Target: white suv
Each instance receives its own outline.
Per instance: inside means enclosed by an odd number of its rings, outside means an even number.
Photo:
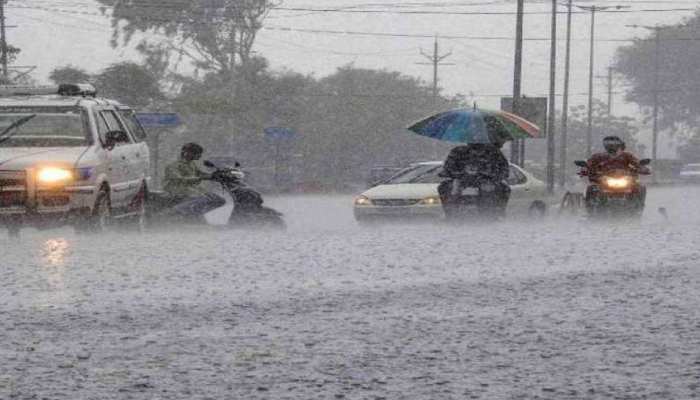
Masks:
[[[100,231],[112,217],[129,217],[142,224],[149,177],[149,150],[145,140],[146,135],[131,109],[115,101],[97,98],[95,89],[88,85],[60,85],[56,87],[34,88],[0,87],[0,226],[5,225],[11,234],[17,234],[22,226],[49,227],[65,224],[73,224],[77,230]]]

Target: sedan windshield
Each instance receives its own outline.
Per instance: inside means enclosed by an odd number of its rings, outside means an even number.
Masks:
[[[79,110],[61,112],[61,109],[51,110],[42,110],[42,112],[34,112],[30,109],[25,112],[6,112],[0,108],[0,147],[77,147],[90,145],[90,141],[83,115]]]
[[[401,171],[385,182],[388,184],[419,183],[434,183],[432,182],[423,182],[422,178],[427,174],[433,176],[432,172],[438,173],[441,168],[441,166],[421,164],[422,165],[413,166]],[[431,180],[429,177],[425,179]],[[436,180],[436,182],[440,182],[440,180]]]

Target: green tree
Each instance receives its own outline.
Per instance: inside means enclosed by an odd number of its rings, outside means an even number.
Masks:
[[[62,67],[58,67],[52,70],[49,75],[49,79],[56,84],[65,83],[80,83],[91,82],[93,81],[93,77],[83,69],[70,65]]]
[[[662,27],[656,31],[652,31],[647,37],[635,41],[630,45],[621,47],[617,50],[615,67],[631,85],[626,97],[628,101],[641,105],[649,118],[654,103],[655,81],[656,36],[657,32],[659,36],[658,102],[660,113],[660,127],[678,130],[690,130],[700,133],[700,69],[696,67],[700,62],[700,43],[697,39],[700,35],[700,8],[694,16],[676,25]]]
[[[251,50],[256,36],[267,13],[274,4],[271,0],[198,0],[165,2],[161,0],[98,0],[98,2],[110,9],[114,28],[112,44],[117,47],[120,37],[127,44],[135,32],[148,32],[163,34],[165,39],[158,41],[160,48],[191,59],[197,67],[207,71],[215,71],[227,75],[232,75],[237,65],[247,63],[251,58]]]
[[[99,74],[95,75],[94,80],[96,86],[99,92],[102,96],[116,99],[126,104],[143,107],[151,104],[156,101],[162,100],[164,96],[161,90],[158,78],[154,75],[144,66],[131,62],[123,62],[113,64],[108,67]]]

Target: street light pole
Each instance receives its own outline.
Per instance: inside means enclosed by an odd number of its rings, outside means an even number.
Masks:
[[[658,129],[658,104],[659,82],[659,63],[660,41],[660,28],[656,27],[655,30],[655,41],[654,74],[653,106],[653,123],[652,156],[653,161],[657,160]]]
[[[587,158],[592,154],[592,120],[593,112],[592,108],[593,104],[593,81],[594,59],[594,49],[595,15],[596,11],[603,11],[612,8],[616,9],[629,8],[628,6],[622,6],[618,5],[614,6],[583,6],[577,5],[577,8],[591,12],[590,44],[589,65],[589,81],[588,104],[587,129],[586,145],[587,149]]]
[[[565,64],[565,73],[562,112],[562,128],[560,140],[560,166],[559,183],[562,188],[566,185],[567,149],[568,110],[569,85],[570,77],[570,54],[571,32],[572,0],[568,0],[567,7],[568,8],[567,15],[566,51]]]
[[[554,139],[556,118],[555,111],[555,92],[556,84],[555,80],[556,70],[556,48],[557,44],[556,40],[557,4],[557,0],[552,0],[551,30],[550,65],[549,109],[548,114],[547,141],[547,189],[549,194],[552,194],[554,190],[554,163],[555,143]]]
[[[594,41],[595,19],[596,6],[590,7],[591,15],[590,41],[589,64],[589,83],[587,125],[586,148],[586,157],[590,157],[592,153],[592,111],[593,89],[594,54]]]
[[[655,32],[654,33],[655,44],[653,90],[653,115],[652,148],[652,160],[657,161],[658,130],[659,95],[659,77],[660,67],[659,63],[660,59],[660,37],[663,27],[658,25],[654,26],[632,25],[625,25],[629,27],[642,28]]]
[[[519,115],[520,111],[521,84],[522,74],[522,56],[523,34],[523,28],[524,0],[517,0],[517,6],[516,29],[515,45],[514,64],[513,95],[512,110],[514,115]],[[521,166],[524,164],[524,160],[520,159],[525,157],[521,153],[519,140],[515,140],[511,142],[511,162]]]

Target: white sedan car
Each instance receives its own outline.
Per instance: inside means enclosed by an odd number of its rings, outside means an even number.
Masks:
[[[401,171],[381,184],[366,191],[356,198],[354,204],[354,214],[357,222],[370,222],[381,218],[409,217],[435,219],[445,218],[438,192],[438,184],[445,179],[439,176],[443,163],[439,161],[416,163]],[[508,206],[508,213],[522,212],[542,212],[546,206],[547,192],[545,184],[531,174],[511,163],[508,183],[511,189],[511,194]]]

